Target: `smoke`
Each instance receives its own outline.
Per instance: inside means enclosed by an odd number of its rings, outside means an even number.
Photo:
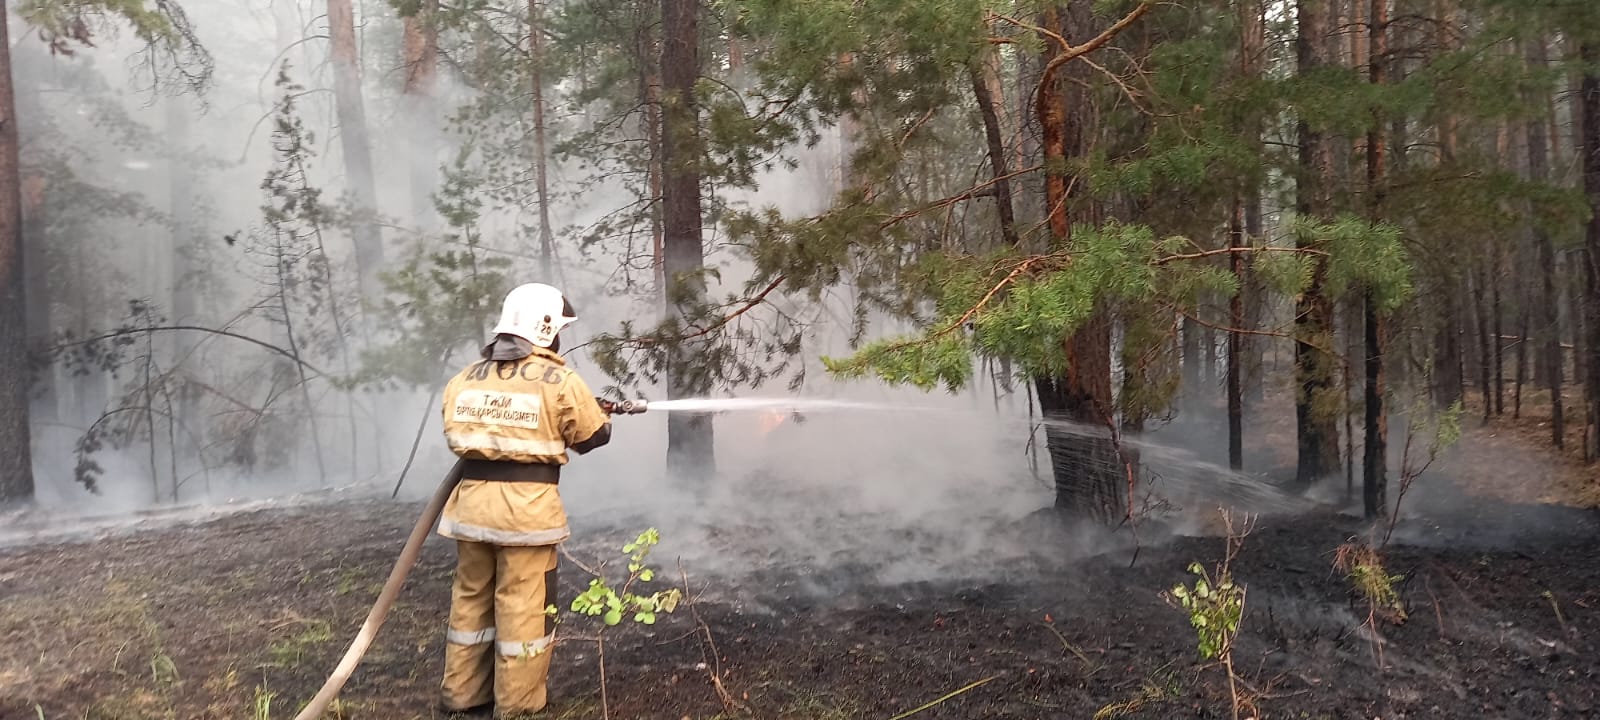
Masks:
[[[806,374],[799,396],[855,405],[802,411],[801,417],[743,408],[715,416],[717,471],[709,477],[673,477],[666,473],[666,412],[616,418],[612,445],[571,461],[561,487],[585,551],[653,526],[663,529],[662,557],[680,556],[694,572],[736,577],[778,566],[795,593],[837,593],[839,578],[874,583],[940,579],[991,579],[1022,566],[1126,548],[1130,534],[1062,523],[1052,512],[1052,469],[1024,387],[986,376],[956,395],[833,380],[815,358],[849,353],[849,297],[826,297],[820,308],[800,300],[774,300],[816,322],[802,352]],[[145,299],[172,323],[210,327],[279,344],[284,331],[259,314],[264,290],[258,261],[223,238],[262,227],[262,178],[272,164],[271,113],[283,90],[274,84],[279,62],[287,61],[315,152],[307,181],[334,199],[347,192],[339,128],[335,120],[326,42],[316,38],[325,19],[307,3],[276,2],[264,12],[203,3],[187,9],[202,39],[217,49],[216,83],[203,112],[190,98],[155,98],[125,93],[138,43],[124,36],[68,57],[50,57],[25,37],[18,49],[18,74],[70,92],[21,92],[39,103],[24,140],[72,150],[62,160],[76,176],[136,197],[144,208],[61,231],[68,239],[50,260],[70,281],[51,280],[50,330],[84,334],[128,323],[128,300]],[[323,380],[310,384],[317,431],[283,408],[298,401],[293,368],[259,347],[224,337],[188,332],[164,334],[150,342],[151,363],[127,365],[118,374],[53,372],[55,396],[40,401],[33,433],[37,500],[48,513],[98,515],[169,505],[251,503],[312,492],[310,499],[386,496],[421,436],[400,496],[413,501],[428,494],[453,459],[443,443],[436,397],[443,385],[357,395],[354,405]],[[1167,504],[1140,543],[1178,534],[1211,533],[1215,507],[1287,514],[1315,500],[1339,501],[1335,488],[1284,490],[1284,463],[1274,457],[1292,408],[1251,408],[1245,474],[1226,469],[1226,418],[1200,391],[1176,423],[1119,441],[1137,454],[1145,483],[1135,504],[1157,499]],[[634,199],[621,178],[594,179],[591,169],[557,161],[551,169],[553,223],[563,230],[558,277],[538,276],[530,218],[515,210],[489,210],[477,225],[484,256],[509,260],[511,282],[552,281],[568,292],[581,316],[562,341],[572,349],[630,319],[645,324],[658,311],[653,296],[618,294],[619,265],[649,248],[598,245],[580,250],[574,240]],[[461,134],[447,131],[420,147],[410,144],[398,94],[399,22],[385,7],[362,22],[367,110],[378,202],[391,267],[413,247],[428,219],[414,223],[409,169],[418,161],[447,164],[460,151]],[[790,152],[798,166],[768,168],[754,190],[724,191],[721,200],[801,216],[821,210],[836,188],[841,148],[831,139]],[[152,438],[108,443],[91,455],[102,468],[99,495],[87,494],[75,477],[78,443],[110,409],[142,406]],[[193,370],[208,385],[193,398],[127,394],[137,374]],[[752,269],[714,228],[706,239],[720,272],[710,295],[737,293]],[[441,72],[434,96],[445,114],[478,96]],[[329,236],[329,255],[346,283],[353,279],[350,237],[341,230]],[[583,349],[568,358],[594,389],[611,385]],[[553,141],[582,122],[552,112]],[[888,335],[909,329],[887,318],[874,317],[873,334]],[[751,400],[786,396],[770,387],[733,393]],[[358,322],[379,336],[390,319],[373,314]],[[1053,422],[1058,429],[1101,437],[1105,429]],[[621,388],[661,400],[662,387]],[[316,362],[337,373],[337,356],[324,353]],[[1436,503],[1430,486],[1418,488],[1417,500]],[[483,317],[476,333],[485,337],[494,318]]]

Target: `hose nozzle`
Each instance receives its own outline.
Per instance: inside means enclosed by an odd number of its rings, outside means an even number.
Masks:
[[[642,400],[627,400],[616,402],[600,400],[601,408],[608,414],[642,414],[648,409],[648,405],[646,401]]]

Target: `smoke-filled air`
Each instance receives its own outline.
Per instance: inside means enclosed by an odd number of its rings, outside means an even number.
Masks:
[[[950,718],[1578,718],[1600,713],[1600,2],[1437,0],[0,0],[0,642],[0,718],[891,720]]]

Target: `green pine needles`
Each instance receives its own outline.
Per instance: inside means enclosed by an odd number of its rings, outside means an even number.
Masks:
[[[1187,314],[1209,293],[1227,298],[1241,291],[1236,280],[1217,260],[1233,250],[1204,250],[1182,237],[1159,237],[1147,226],[1111,223],[1099,228],[1078,227],[1066,248],[1048,254],[1022,255],[1005,250],[982,258],[955,252],[929,255],[920,266],[929,286],[935,288],[936,317],[923,334],[869,343],[849,357],[823,359],[830,372],[845,377],[873,376],[890,383],[958,391],[971,380],[974,356],[1008,358],[1026,376],[1055,375],[1066,370],[1067,357],[1061,344],[1097,311],[1153,304]],[[1396,309],[1411,294],[1411,271],[1398,227],[1346,216],[1330,222],[1301,219],[1291,224],[1296,246],[1260,245],[1245,250],[1265,285],[1289,297],[1306,290],[1318,263],[1324,264],[1331,296],[1371,289],[1385,313]]]

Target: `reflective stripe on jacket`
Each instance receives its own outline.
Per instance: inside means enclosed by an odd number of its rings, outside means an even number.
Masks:
[[[515,360],[484,360],[472,364],[450,381],[445,390],[443,408],[445,435],[453,452],[462,458],[514,463],[565,465],[569,448],[581,454],[608,442],[611,423],[584,381],[553,352],[536,347],[529,356]],[[540,482],[494,481],[465,477],[446,503],[438,530],[445,537],[503,545],[549,545],[564,541],[570,534],[557,485]]]

